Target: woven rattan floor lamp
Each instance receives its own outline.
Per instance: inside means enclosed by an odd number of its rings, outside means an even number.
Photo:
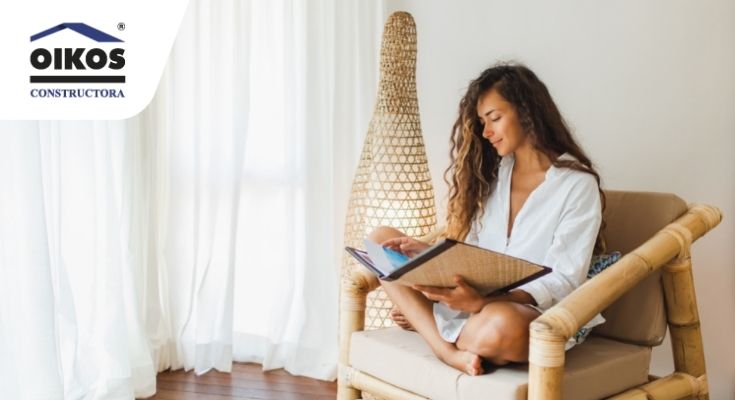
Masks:
[[[396,12],[389,17],[385,25],[382,39],[379,88],[376,104],[353,183],[347,214],[345,233],[345,245],[363,248],[363,239],[373,229],[382,225],[393,226],[411,236],[420,236],[428,234],[435,228],[436,220],[433,190],[421,131],[416,90],[416,28],[412,16],[405,12]],[[367,301],[365,328],[372,329],[391,325],[392,321],[387,317],[392,304],[381,289],[371,293]],[[358,265],[350,256],[344,256],[342,275]]]

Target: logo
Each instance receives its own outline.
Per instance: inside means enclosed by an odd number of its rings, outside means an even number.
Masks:
[[[125,97],[121,87],[99,88],[97,84],[124,84],[127,78],[122,74],[126,61],[124,57],[125,49],[121,47],[123,40],[83,23],[63,23],[30,36],[30,42],[34,44],[42,43],[43,39],[62,31],[69,30],[80,35],[78,42],[82,43],[92,41],[97,44],[93,46],[67,46],[49,48],[35,45],[30,54],[30,65],[34,71],[29,77],[29,83],[34,84],[88,84],[92,86],[73,88],[64,87],[52,88],[31,88],[30,97],[50,98],[119,97]],[[124,23],[119,23],[117,28],[124,31]]]

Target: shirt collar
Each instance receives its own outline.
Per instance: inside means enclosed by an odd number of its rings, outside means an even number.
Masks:
[[[512,153],[502,157],[500,161],[500,169],[510,168],[514,162],[514,156]],[[553,178],[559,176],[563,173],[566,168],[558,168],[552,164],[546,174],[546,179]],[[577,159],[572,155],[566,152],[557,158],[557,160],[562,161],[577,161]]]
[[[559,168],[552,164],[546,175],[547,179],[550,178],[555,178],[564,174],[565,173],[569,172],[569,168]],[[564,153],[558,157],[556,161],[577,161],[577,159],[572,155],[568,153]]]

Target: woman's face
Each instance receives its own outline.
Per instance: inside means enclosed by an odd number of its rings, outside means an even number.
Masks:
[[[501,157],[515,152],[518,148],[528,145],[528,136],[524,131],[521,125],[514,107],[501,96],[496,89],[492,89],[479,97],[477,105],[477,113],[483,128],[483,137],[489,140]]]

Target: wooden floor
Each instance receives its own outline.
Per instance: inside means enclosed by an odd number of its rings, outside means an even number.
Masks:
[[[333,400],[336,396],[336,383],[316,380],[303,377],[295,377],[282,370],[263,372],[260,365],[234,363],[231,374],[213,371],[197,377],[193,372],[186,373],[181,370],[173,372],[162,372],[157,375],[157,395],[147,398],[153,400],[219,400],[268,399],[289,400],[293,399],[306,400]]]

